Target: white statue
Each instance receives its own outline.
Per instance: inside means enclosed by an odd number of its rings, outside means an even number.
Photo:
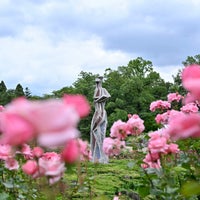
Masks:
[[[105,88],[102,88],[102,83],[103,77],[99,77],[95,79],[96,85],[94,95],[95,113],[94,113],[91,125],[90,142],[91,146],[92,158],[92,162],[107,163],[108,163],[108,158],[104,153],[102,149],[103,143],[103,141],[106,135],[107,119],[107,114],[105,108],[105,103],[108,98],[110,98],[110,95]]]

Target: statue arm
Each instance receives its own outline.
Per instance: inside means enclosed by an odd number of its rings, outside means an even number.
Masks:
[[[102,91],[100,96],[96,96],[94,99],[95,102],[102,102],[106,100],[112,96],[107,92],[108,91],[104,88],[102,88]]]

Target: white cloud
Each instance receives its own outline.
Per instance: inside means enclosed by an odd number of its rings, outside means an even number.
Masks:
[[[103,74],[106,68],[116,69],[119,65],[127,65],[129,61],[139,56],[152,61],[158,71],[164,79],[172,81],[171,74],[176,74],[178,65],[188,56],[192,56],[198,54],[200,49],[200,45],[198,37],[200,33],[199,22],[200,14],[198,10],[199,0],[177,0],[164,2],[156,0],[149,1],[145,0],[78,0],[28,0],[20,0],[20,2],[15,0],[0,0],[0,69],[1,78],[8,86],[12,88],[18,83],[28,87],[32,92],[40,94],[47,93],[65,86],[70,85],[77,79],[78,75],[81,71]]]
[[[163,78],[166,82],[170,82],[173,83],[173,77],[171,76],[175,76],[177,75],[179,70],[183,68],[183,66],[179,65],[181,66],[177,65],[175,66],[167,65],[169,66],[164,66],[160,67],[154,66],[154,70],[160,74],[161,78]]]
[[[124,63],[125,64],[130,58],[130,56],[120,51],[106,51],[103,46],[101,39],[94,36],[89,40],[82,40],[79,38],[66,38],[56,43],[52,42],[47,36],[46,33],[34,27],[27,27],[19,38],[5,37],[0,39],[0,44],[3,48],[0,49],[0,68],[3,73],[1,73],[1,80],[16,80],[16,84],[20,83],[25,86],[30,85],[29,89],[36,91],[41,94],[45,93],[49,93],[53,91],[72,84],[76,80],[78,75],[82,70],[94,73],[98,73],[102,74],[107,67],[117,66]],[[35,84],[41,88],[34,88]]]

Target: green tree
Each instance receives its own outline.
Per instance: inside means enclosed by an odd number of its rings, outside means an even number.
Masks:
[[[15,89],[15,97],[18,97],[25,96],[23,89],[24,88],[20,85],[22,84],[17,84],[16,88]]]
[[[7,88],[4,82],[5,81],[1,81],[0,86],[0,105],[6,105],[8,101],[7,100],[7,96],[6,91],[7,93]]]
[[[194,56],[188,56],[185,61],[182,62],[183,65],[186,66],[193,64],[199,64],[200,66],[200,54],[198,54]]]
[[[158,99],[165,99],[169,89],[169,84],[166,84],[164,80],[160,77],[159,73],[158,73],[153,70],[153,66],[151,62],[144,60],[140,57],[139,57],[134,60],[130,61],[127,66],[119,66],[117,70],[107,69],[105,75],[105,80],[104,84],[111,95],[111,97],[106,106],[106,108],[108,115],[108,121],[113,121],[114,117],[113,116],[117,108],[117,115],[120,119],[124,119],[124,113],[137,114],[147,123],[146,131],[153,130],[158,126],[152,123],[153,119],[155,118],[154,114],[150,112],[149,107],[151,102]],[[108,126],[108,131],[110,128]]]
[[[63,97],[64,94],[76,94],[76,90],[75,92],[76,88],[72,86],[66,87],[68,86],[61,88],[60,90],[54,91],[52,92],[55,97],[59,98]]]
[[[6,104],[11,102],[14,98],[16,98],[15,90],[13,89],[8,89],[6,93],[6,99],[7,103]]]
[[[4,82],[5,81],[1,81],[0,86],[0,93],[3,93],[7,91],[7,88]]]
[[[153,66],[151,61],[145,60],[143,58],[139,57],[133,60],[129,61],[128,66],[122,66],[118,67],[118,70],[122,73],[125,78],[135,77],[142,78],[146,77],[149,73],[153,71]]]

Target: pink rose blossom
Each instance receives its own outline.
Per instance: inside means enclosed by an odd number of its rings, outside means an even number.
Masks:
[[[80,154],[80,150],[79,145],[77,140],[73,139],[71,140],[69,140],[66,144],[66,145],[63,150],[61,154],[62,155],[62,159],[67,163],[71,163],[69,164],[75,163],[78,159]]]
[[[179,102],[183,97],[181,96],[183,95],[181,95],[176,92],[177,93],[169,93],[167,96],[168,102],[172,103],[170,102],[174,101]]]
[[[73,95],[65,94],[63,97],[63,101],[69,106],[73,106],[76,110],[81,118],[86,116],[88,115],[90,111],[90,107],[89,103],[85,97],[81,95]]]
[[[195,103],[191,102],[193,103],[189,103],[184,106],[182,106],[180,110],[185,113],[194,113],[198,112],[199,108],[198,107]]]
[[[34,175],[38,170],[38,166],[36,161],[34,160],[29,160],[24,164],[22,165],[22,169],[25,174],[30,175]]]
[[[11,158],[15,155],[14,154],[12,150],[12,147],[10,145],[6,144],[0,144],[0,160],[5,160],[9,158]]]
[[[167,149],[168,153],[176,153],[180,152],[180,149],[179,149],[177,144],[171,143],[170,145],[169,143],[168,150]]]
[[[119,152],[120,154],[122,148],[125,148],[125,141],[121,141],[117,138],[113,139],[108,137],[104,139],[103,144],[103,150],[106,155],[110,156],[119,155]]]
[[[9,158],[5,160],[5,168],[9,169],[10,170],[18,170],[19,166],[19,165],[18,161],[13,158]]]
[[[75,112],[74,108],[67,106],[59,99],[48,99],[50,100],[33,102],[32,103],[29,113],[26,117],[27,121],[28,120],[33,124],[36,129],[40,134],[51,133],[57,133],[61,131],[65,130],[70,127],[76,127],[78,122],[79,122],[79,117],[77,113]]]
[[[22,118],[27,121],[34,127],[36,132],[40,134],[53,132],[51,133],[56,133],[60,131],[66,130],[67,128],[76,127],[80,119],[80,118],[74,107],[66,104],[60,99],[53,99],[37,101],[29,101],[25,99],[21,98],[17,99],[16,99],[12,102],[6,106],[5,112],[14,114],[17,116]]]
[[[60,146],[62,146],[69,140],[74,139],[72,138],[77,138],[80,134],[78,130],[77,129],[72,127],[73,128],[67,128],[63,130],[56,133],[51,133],[53,132],[38,135],[37,142],[38,140],[38,144],[44,147],[52,148],[56,148]]]
[[[170,113],[169,109],[168,111],[161,114],[157,114],[155,118],[157,124],[161,124],[165,125],[168,124],[169,117]]]
[[[159,137],[156,139],[150,140],[148,144],[148,146],[149,150],[153,153],[165,153],[168,148],[167,139],[164,137]]]
[[[153,102],[150,104],[150,110],[153,112],[157,110],[157,109],[162,110],[166,110],[171,108],[171,105],[168,101],[158,100]]]
[[[121,121],[122,120],[117,120],[119,121],[114,122],[110,130],[110,137],[112,137],[120,139],[125,139],[127,136],[127,125],[126,123]]]
[[[143,160],[144,164],[141,166],[144,168],[154,168],[159,169],[161,168],[160,159],[159,155],[157,154],[147,154]]]
[[[37,146],[38,147],[34,147],[32,151],[34,157],[35,156],[37,158],[41,157],[43,155],[44,151],[42,148]]]
[[[185,113],[181,112],[183,111],[174,110],[170,110],[169,115],[168,123],[169,123],[175,119],[181,117],[181,116],[185,116]]]
[[[29,145],[27,144],[22,144],[19,151],[15,152],[18,154],[20,154],[24,155],[25,159],[32,159],[33,157],[32,151]]]
[[[4,106],[0,105],[0,111],[1,113],[4,109]]]
[[[195,64],[194,64],[192,65],[191,65],[183,69],[182,76],[182,83],[186,90],[187,89],[195,99],[200,99],[200,86],[199,88],[200,82],[200,66]]]
[[[42,157],[40,157],[38,161],[39,171],[39,176],[43,176],[44,175],[48,177],[49,179],[49,183],[52,184],[59,180],[62,176],[65,170],[65,165],[63,161],[62,160],[60,155],[54,152],[47,152],[43,154]]]
[[[33,126],[26,120],[20,116],[16,114],[9,113],[3,112],[1,116],[0,123],[1,130],[3,134],[2,133],[1,143],[13,145],[19,145],[25,143],[29,141],[33,138],[35,134],[35,130]]]
[[[127,133],[133,135],[137,135],[143,132],[145,128],[144,126],[144,122],[138,115],[134,115],[128,119],[127,124]]]
[[[189,115],[185,114],[173,119],[169,124],[169,127],[168,132],[172,139],[176,140],[179,139],[189,138],[190,137],[195,138],[200,137],[200,125],[199,127],[200,121],[200,115],[198,114],[193,114],[193,113]]]
[[[83,161],[87,160],[91,160],[92,157],[88,142],[87,141],[83,141],[83,140],[79,138],[77,139],[78,143],[80,152],[80,160]]]

